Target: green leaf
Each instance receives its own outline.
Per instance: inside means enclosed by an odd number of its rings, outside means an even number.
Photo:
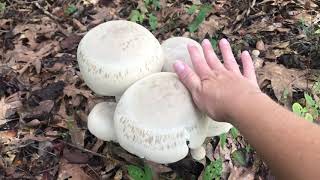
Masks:
[[[320,34],[320,26],[319,29],[318,29],[313,33],[316,34]]]
[[[74,5],[69,5],[67,9],[65,10],[65,14],[69,16],[76,12],[77,11],[77,7]]]
[[[197,9],[197,5],[193,4],[192,6],[187,9],[187,13],[191,15],[195,13]]]
[[[239,131],[235,128],[233,128],[235,127],[231,128],[230,132],[232,137],[234,140],[240,135]]]
[[[246,158],[246,154],[242,149],[238,149],[232,153],[231,156],[232,160],[236,163],[242,166],[246,166],[247,164]]]
[[[310,122],[314,122],[314,118],[313,117],[310,113],[306,113],[304,118],[308,121]]]
[[[218,39],[216,38],[210,38],[210,41],[213,48],[214,49],[216,50],[218,46]]]
[[[197,16],[194,20],[188,27],[188,28],[190,32],[194,32],[198,29],[200,25],[205,19],[207,15],[212,9],[213,8],[209,5],[203,5],[200,9],[200,10]]]
[[[6,8],[6,2],[0,2],[0,15],[3,14]]]
[[[293,104],[292,107],[293,112],[299,116],[302,117],[303,113],[303,108],[300,104],[296,102],[296,103]]]
[[[310,95],[306,93],[304,93],[304,95],[306,102],[307,105],[312,107],[316,106],[316,103]]]
[[[144,19],[144,15],[141,13],[139,12],[141,11],[136,10],[132,10],[130,16],[129,15],[130,21],[135,22],[137,22],[142,23]]]
[[[157,17],[152,14],[149,14],[149,24],[152,30],[155,30],[156,29],[158,24]]]
[[[226,143],[227,135],[228,134],[224,133],[220,135],[220,144],[223,149]]]
[[[129,176],[135,180],[145,180],[145,172],[140,168],[136,166],[132,165],[128,165],[128,168],[127,166]]]
[[[203,180],[207,180],[218,179],[221,177],[222,169],[223,169],[222,167],[222,163],[223,163],[221,159],[220,158],[210,163],[205,169],[204,176],[203,175]]]
[[[152,177],[153,172],[152,174],[152,169],[147,165],[145,164],[144,168],[145,174],[145,180],[152,180],[152,179],[153,175]]]

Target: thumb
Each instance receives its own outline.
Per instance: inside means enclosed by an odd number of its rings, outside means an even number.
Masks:
[[[192,94],[196,93],[199,88],[200,90],[201,85],[201,81],[199,77],[189,66],[184,63],[180,61],[177,61],[174,65],[174,69],[177,74],[179,78],[186,87]]]

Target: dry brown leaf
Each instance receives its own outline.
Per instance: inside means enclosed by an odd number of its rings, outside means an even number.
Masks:
[[[3,96],[0,101],[0,125],[5,124],[7,122],[5,116],[6,118],[6,113],[7,111],[10,107],[10,105],[6,103],[5,104],[5,99]]]
[[[58,180],[63,180],[67,179],[72,180],[92,180],[92,178],[87,175],[83,170],[80,165],[76,164],[71,164],[66,161],[68,160],[62,159],[61,159],[59,167],[58,178]]]
[[[215,15],[211,15],[208,20],[203,22],[199,27],[197,35],[201,39],[205,38],[206,34],[213,35],[219,30],[221,30],[224,26],[228,25],[227,18],[219,18],[219,17]]]
[[[283,95],[284,91],[288,91],[289,95],[290,98],[292,95],[293,88],[303,89],[310,88],[312,85],[312,79],[310,82],[310,80],[307,76],[307,74],[311,73],[311,71],[303,70],[292,69],[288,69],[282,65],[281,65],[274,63],[266,63],[266,65],[260,69],[257,70],[258,80],[260,87],[267,81],[271,81],[271,85],[276,96],[279,101]],[[312,72],[315,73],[317,72]]]
[[[237,168],[239,167],[236,167],[232,168],[230,175],[228,178],[228,180],[254,180],[254,178],[255,174],[249,170],[241,167]]]
[[[70,97],[72,97],[79,94],[89,99],[90,98],[94,97],[93,96],[90,90],[85,90],[79,89],[73,86],[73,85],[69,85],[65,87],[64,90],[64,94]]]

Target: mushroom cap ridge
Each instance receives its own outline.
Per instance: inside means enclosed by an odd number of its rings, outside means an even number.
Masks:
[[[150,75],[138,81],[128,88],[123,95],[117,105],[114,116],[116,135],[121,146],[128,151],[140,157],[159,163],[170,163],[175,162],[185,157],[189,151],[188,146],[191,148],[197,148],[201,146],[207,134],[206,130],[208,122],[206,116],[196,108],[188,91],[180,81],[175,73],[162,72]]]
[[[103,23],[90,30],[82,39],[78,47],[77,54],[77,58],[80,70],[84,80],[89,87],[97,94],[111,96],[121,95],[128,87],[136,81],[152,73],[160,72],[164,61],[161,46],[152,33],[142,26],[133,22],[122,20],[116,20]]]

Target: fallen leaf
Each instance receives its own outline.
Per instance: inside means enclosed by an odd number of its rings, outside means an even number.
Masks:
[[[233,168],[232,168],[231,172],[228,178],[228,180],[254,180],[254,176],[255,177],[253,172],[248,171],[248,169],[240,167],[241,168],[235,167]]]
[[[7,122],[5,116],[6,118],[6,113],[7,111],[10,107],[11,106],[5,103],[5,99],[3,96],[0,101],[0,125],[5,124]]]
[[[72,180],[92,180],[92,178],[87,175],[83,170],[80,165],[76,164],[72,164],[67,162],[67,160],[63,159],[62,158],[59,165],[58,180],[67,180],[65,179]]]
[[[71,150],[67,148],[64,148],[63,152],[63,156],[69,163],[76,164],[87,164],[89,160],[89,155],[86,153],[84,153],[79,150],[75,149]]]
[[[311,82],[316,80],[316,77],[310,77],[306,75],[311,74],[318,74],[320,70],[304,70],[292,69],[288,69],[282,65],[281,65],[274,63],[268,63],[266,62],[265,66],[257,70],[258,80],[258,82],[261,88],[266,81],[271,81],[271,85],[275,95],[276,96],[278,100],[280,100],[284,92],[284,91],[288,91],[288,96],[292,98],[292,92],[294,88],[300,89],[304,89],[311,88],[311,87],[313,83]]]

